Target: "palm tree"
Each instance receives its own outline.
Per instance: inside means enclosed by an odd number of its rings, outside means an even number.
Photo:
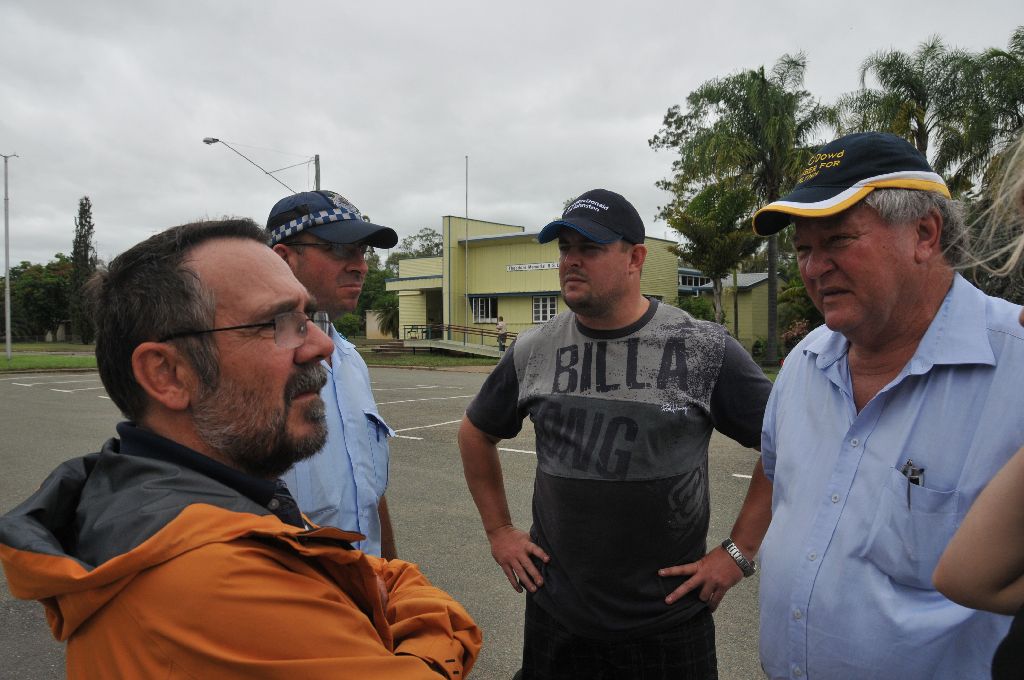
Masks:
[[[386,335],[393,338],[398,337],[399,331],[399,304],[397,296],[392,293],[379,298],[375,310],[378,315],[378,326],[380,331]]]
[[[959,196],[972,189],[977,179],[989,174],[989,165],[1024,126],[1024,29],[1022,25],[1013,33],[1006,50],[992,48],[979,54],[946,46],[938,36],[931,37],[910,54],[894,50],[876,52],[863,62],[860,72],[861,89],[841,97],[838,103],[837,131],[842,134],[872,130],[892,132],[910,141],[923,155],[930,156],[933,167],[946,178],[952,192]],[[869,75],[876,82],[876,87],[868,87]]]
[[[783,55],[768,72],[762,67],[705,82],[687,97],[687,111],[675,105],[668,110],[662,127],[649,143],[653,149],[669,148],[678,152],[671,179],[659,181],[658,186],[672,192],[673,200],[659,211],[659,217],[666,218],[676,212],[689,196],[710,183],[729,178],[744,182],[762,204],[776,200],[795,183],[796,176],[818,144],[812,144],[812,136],[822,124],[834,121],[834,112],[814,99],[803,87],[806,59],[802,52],[795,55]],[[765,362],[774,363],[777,357],[778,313],[777,305],[778,263],[777,236],[768,238],[768,334]]]
[[[974,56],[962,50],[947,48],[939,36],[932,36],[910,54],[895,50],[880,51],[868,57],[861,65],[860,74],[861,89],[841,97],[838,106],[840,114],[839,133],[874,130],[894,133],[909,140],[923,154],[927,155],[932,137],[941,131],[941,123],[948,118],[958,99],[963,99],[964,87],[971,86]],[[873,89],[867,86],[869,74],[879,85]]]
[[[675,254],[710,278],[712,283],[716,323],[722,323],[724,319],[722,303],[722,279],[735,269],[741,261],[753,254],[762,243],[753,233],[749,217],[754,205],[754,196],[748,188],[735,186],[735,182],[724,182],[711,183],[685,202],[681,209],[667,219],[668,225],[685,237],[685,243],[671,248]]]
[[[959,164],[957,173],[969,178],[982,177],[984,188],[998,175],[1003,153],[1024,129],[1024,26],[1019,26],[1010,37],[1007,49],[990,48],[978,55],[972,80],[977,84],[973,97],[964,108],[964,118],[953,121],[947,136],[957,144],[951,144],[949,154],[939,154],[936,158],[936,167],[941,173],[954,164]]]

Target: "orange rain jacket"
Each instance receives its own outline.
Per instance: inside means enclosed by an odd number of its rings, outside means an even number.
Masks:
[[[200,473],[162,461],[118,453],[119,441],[111,438],[101,452],[68,461],[54,471],[34,496],[0,520],[0,558],[13,596],[42,601],[55,638],[67,642],[68,678],[336,678],[385,679],[465,677],[481,647],[481,633],[462,605],[429,583],[413,564],[369,557],[347,545],[360,536],[329,527],[307,531],[287,524],[250,499]],[[383,605],[377,577],[386,585],[387,601]]]

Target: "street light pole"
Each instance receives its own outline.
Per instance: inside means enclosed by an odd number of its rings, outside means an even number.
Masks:
[[[291,165],[271,171],[268,171],[243,154],[228,143],[218,138],[206,137],[202,140],[206,145],[211,145],[219,143],[225,146],[273,179],[293,193],[297,192],[275,176],[275,173],[301,165],[307,165],[312,160],[315,167],[315,190],[320,191],[320,156],[317,154],[302,163]]]
[[[17,154],[1,154],[4,159],[4,232],[5,254],[5,321],[6,357],[9,364],[12,358],[11,298],[10,264],[9,243],[9,206],[8,183],[8,164],[9,158],[18,157]]]
[[[218,143],[222,144],[247,161],[256,167],[277,182],[293,193],[297,193],[297,192],[272,174],[272,172],[266,170],[226,142],[217,138],[207,137],[202,140],[205,144],[210,145]]]

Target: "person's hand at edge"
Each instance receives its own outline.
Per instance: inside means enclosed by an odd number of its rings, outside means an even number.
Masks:
[[[513,588],[520,593],[524,586],[531,594],[543,585],[543,579],[531,557],[536,557],[547,563],[550,559],[546,552],[531,541],[529,534],[509,524],[487,531],[491,547],[492,556],[502,569]]]
[[[707,604],[710,610],[714,611],[722,601],[727,591],[743,579],[743,572],[734,560],[723,547],[719,546],[713,549],[702,558],[696,562],[660,569],[657,574],[662,577],[673,576],[684,576],[689,578],[665,598],[666,604],[672,605],[688,593],[699,588],[699,599]]]

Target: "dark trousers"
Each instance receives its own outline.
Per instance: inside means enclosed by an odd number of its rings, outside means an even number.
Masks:
[[[611,641],[581,637],[569,631],[527,596],[525,620],[522,680],[602,679],[617,680],[718,680],[714,628],[711,613],[706,609],[672,629],[643,637]]]

